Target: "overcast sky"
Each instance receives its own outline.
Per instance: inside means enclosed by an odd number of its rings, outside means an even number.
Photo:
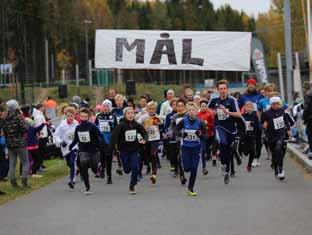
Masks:
[[[269,9],[271,0],[209,0],[214,3],[215,8],[219,8],[222,5],[226,3],[231,5],[232,8],[240,10],[243,9],[248,15],[254,14],[255,17],[256,15],[257,17],[258,13],[267,12]]]

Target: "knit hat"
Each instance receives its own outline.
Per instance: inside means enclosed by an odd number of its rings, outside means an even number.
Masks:
[[[78,96],[73,96],[72,99],[72,103],[75,103],[79,105],[81,102],[82,101],[80,97]]]
[[[19,105],[17,101],[12,99],[13,100],[10,100],[6,102],[6,106],[8,111],[14,111],[18,109]]]
[[[134,109],[131,107],[127,107],[123,109],[123,111],[124,117],[126,114],[126,112],[130,109]]]
[[[271,106],[273,103],[278,103],[282,104],[282,101],[280,97],[276,96],[272,97],[271,96],[270,101]]]
[[[247,81],[247,85],[256,85],[257,83],[258,82],[254,79],[252,78]]]
[[[112,109],[112,102],[110,100],[106,99],[105,99],[102,104],[104,106],[105,105],[109,106],[110,109]]]

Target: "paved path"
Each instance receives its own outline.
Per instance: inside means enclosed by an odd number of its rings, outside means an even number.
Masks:
[[[274,178],[267,161],[263,160],[264,164],[249,174],[245,172],[245,167],[238,168],[238,176],[231,181],[230,185],[225,186],[217,168],[209,167],[209,175],[205,177],[200,174],[197,183],[199,195],[196,199],[185,196],[185,188],[181,187],[177,181],[168,174],[168,167],[161,168],[157,186],[151,186],[146,178],[138,187],[138,193],[135,197],[128,195],[128,176],[118,177],[114,175],[114,185],[107,185],[101,180],[92,180],[93,190],[97,193],[89,197],[82,194],[82,188],[78,187],[75,192],[71,192],[65,187],[66,179],[61,180],[24,198],[8,203],[0,208],[0,235],[96,235],[185,235],[259,235],[307,235],[312,233],[312,177],[308,176],[291,160],[287,159],[286,163],[287,183],[281,183]],[[162,165],[167,165],[164,160]]]

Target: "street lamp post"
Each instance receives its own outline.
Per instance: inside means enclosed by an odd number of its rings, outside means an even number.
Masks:
[[[88,28],[88,24],[90,24],[93,22],[89,20],[84,20],[85,28],[85,36],[86,52],[86,77],[88,78],[89,82],[89,86],[92,86],[92,76],[90,76],[91,71],[89,71],[89,43]]]

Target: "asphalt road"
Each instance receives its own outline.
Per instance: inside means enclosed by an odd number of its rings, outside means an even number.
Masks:
[[[200,173],[196,184],[196,188],[199,194],[195,199],[185,196],[186,189],[179,185],[178,181],[169,174],[168,166],[165,160],[161,161],[164,167],[160,170],[157,185],[151,186],[147,176],[137,188],[138,195],[134,196],[128,195],[128,176],[113,176],[114,185],[107,185],[100,179],[92,179],[92,187],[95,194],[90,196],[82,195],[83,187],[79,184],[74,192],[70,192],[66,186],[67,179],[63,179],[47,187],[0,207],[0,235],[7,235],[83,235],[123,235],[191,235],[246,235],[305,235],[312,234],[312,177],[307,175],[291,160],[287,158],[286,167],[287,182],[282,183],[275,179],[267,161],[263,159],[261,167],[254,169],[252,173],[247,173],[245,167],[240,167],[236,178],[232,179],[229,185],[224,185],[218,168],[212,168],[209,162],[209,176],[202,176],[200,166]]]

